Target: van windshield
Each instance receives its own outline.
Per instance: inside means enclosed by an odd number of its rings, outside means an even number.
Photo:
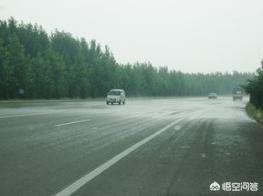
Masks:
[[[121,93],[121,91],[111,91],[107,94],[110,95],[120,95]]]

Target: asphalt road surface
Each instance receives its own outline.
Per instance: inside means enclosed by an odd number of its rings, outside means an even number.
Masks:
[[[244,110],[246,100],[233,102],[231,97],[220,97],[216,100],[209,100],[205,97],[197,98],[182,98],[128,99],[126,105],[106,105],[104,100],[78,101],[47,101],[25,102],[0,102],[0,196],[6,196],[146,196],[217,195],[263,195],[263,126],[248,117]],[[211,191],[209,187],[215,180],[221,186],[219,191]],[[252,183],[247,186],[246,182]]]

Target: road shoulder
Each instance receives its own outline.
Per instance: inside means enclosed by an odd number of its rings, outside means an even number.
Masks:
[[[246,111],[248,115],[248,116],[254,119],[258,122],[262,124],[263,124],[263,111],[259,109],[256,109],[256,107],[250,103],[247,103],[246,107]]]

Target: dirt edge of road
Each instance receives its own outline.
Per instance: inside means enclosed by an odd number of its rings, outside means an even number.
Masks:
[[[256,107],[250,103],[247,103],[246,107],[246,111],[249,116],[254,119],[258,122],[262,124],[263,124],[263,111],[259,109],[256,109]]]

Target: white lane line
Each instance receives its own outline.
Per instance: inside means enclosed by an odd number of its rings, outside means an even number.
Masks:
[[[75,121],[66,123],[60,124],[55,125],[56,127],[68,125],[78,123],[90,121],[90,119],[86,119],[86,120]]]
[[[119,154],[115,156],[98,167],[92,171],[88,173],[67,187],[56,194],[53,196],[69,196],[71,195],[87,183],[116,163],[120,160],[128,155],[132,152],[139,148],[139,147],[143,145],[162,133],[170,128],[176,124],[183,119],[179,119],[175,121],[174,121],[158,131],[142,140],[135,144],[130,147]]]
[[[34,113],[24,114],[10,115],[4,116],[0,116],[0,119],[8,118],[21,117],[31,116],[40,115],[44,115],[49,114],[56,113],[58,112],[46,112],[44,113]]]

